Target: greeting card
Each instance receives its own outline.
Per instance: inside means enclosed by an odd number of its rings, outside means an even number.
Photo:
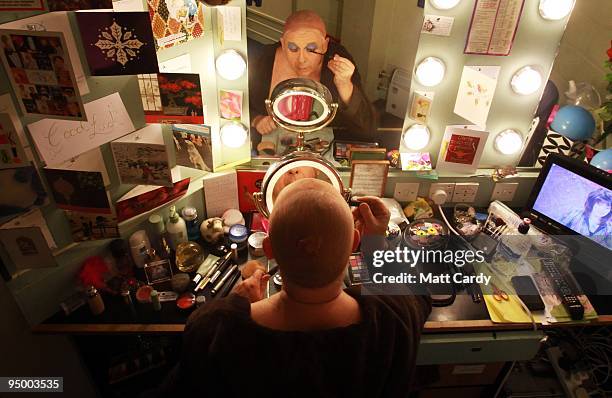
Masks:
[[[171,201],[178,199],[186,193],[189,187],[190,179],[187,178],[174,183],[171,188],[167,187],[147,186],[137,186],[117,201],[116,206],[117,217],[120,222],[154,209]]]
[[[196,0],[147,0],[148,9],[151,17],[151,23],[152,29],[155,39],[155,46],[158,51],[187,41],[201,36],[204,31],[204,7],[202,3]]]
[[[50,267],[54,267],[58,265],[54,258],[50,248],[48,246],[44,236],[40,228],[36,227],[19,227],[21,228],[0,229],[0,241],[16,268],[21,270],[26,269]]]
[[[114,214],[103,214],[87,213],[71,211],[64,211],[69,223],[73,240],[77,242],[82,241],[98,240],[120,238],[117,219]]]
[[[0,229],[8,229],[28,227],[35,227],[39,228],[44,237],[48,247],[53,250],[57,249],[57,245],[48,227],[46,220],[39,209],[33,209],[24,214],[14,218],[0,227]]]
[[[464,66],[458,93],[454,109],[454,113],[485,129],[489,112],[497,84],[497,80],[501,67],[497,66]]]
[[[242,212],[252,212],[257,211],[252,193],[260,192],[262,187],[265,171],[259,170],[247,170],[236,170],[238,190],[239,210]]]
[[[47,164],[47,167],[56,169],[67,170],[80,171],[99,172],[102,176],[104,186],[110,186],[110,181],[104,160],[101,152],[99,148],[94,148],[94,149],[79,155],[64,162],[56,164]]]
[[[160,185],[172,187],[173,183],[172,173],[169,166],[168,153],[164,144],[160,125],[149,125],[144,128],[111,143],[112,150],[118,174],[122,184],[152,185]]]
[[[79,27],[91,75],[97,76],[128,75],[158,73],[158,67],[154,41],[148,12],[84,12],[75,14]]]
[[[488,132],[476,130],[467,126],[447,126],[442,142],[436,166],[436,170],[447,170],[455,172],[460,172],[471,173],[477,170],[488,136]]]
[[[432,166],[429,152],[417,152],[413,153],[400,153],[402,170],[407,171],[417,171],[432,170]]]
[[[110,202],[105,188],[102,173],[82,171],[66,170],[45,168],[43,170],[52,194],[58,208],[82,212],[111,214],[111,209]]]
[[[149,123],[156,123],[177,124],[181,123],[194,124],[204,124],[204,112],[202,100],[202,95],[200,83],[200,78],[198,74],[176,73],[161,73],[157,75],[157,83],[151,81],[151,88],[154,98],[154,110],[149,109],[145,110],[145,120]],[[147,104],[151,104],[150,97],[147,97]],[[149,95],[145,86],[145,94]],[[159,92],[159,98],[157,98],[156,92]],[[158,106],[161,101],[161,107]]]
[[[41,115],[50,116],[56,119],[77,120],[85,120],[85,114],[71,61],[62,33],[12,30],[0,30],[0,41],[2,45],[0,57],[7,73],[22,112],[26,115]]]
[[[78,50],[67,12],[53,12],[51,13],[46,13],[10,22],[0,25],[0,29],[10,29],[32,31],[61,32],[65,40],[66,46],[70,60],[70,64],[74,72],[79,91],[82,96],[90,92],[87,83],[87,79],[80,59],[79,50]]]
[[[4,113],[0,113],[0,169],[14,167],[25,166],[30,163],[26,160],[26,156],[19,142],[16,130],[9,115]]]
[[[240,121],[242,114],[242,103],[243,95],[242,91],[228,90],[220,90],[220,97],[219,102],[220,114],[223,119],[230,120],[235,120]]]
[[[422,124],[427,124],[427,119],[428,119],[431,108],[433,102],[434,92],[414,92],[412,101],[409,113],[409,117],[413,120],[418,122]]]
[[[0,201],[0,219],[18,214],[23,213],[34,207],[39,207],[48,203],[48,198],[47,194],[36,169],[31,164],[25,167],[6,169],[0,169]],[[11,187],[7,190],[3,187]]]
[[[242,9],[238,6],[222,6],[216,8],[217,14],[217,19],[218,35],[221,45],[226,41],[240,41],[242,38],[242,17],[241,19]]]
[[[173,125],[173,137],[175,146],[176,164],[182,166],[207,171],[213,171],[213,164],[212,145],[210,127],[206,126],[192,125]]]
[[[98,147],[103,144],[134,131],[134,126],[118,92],[85,104],[85,112],[88,122],[59,121],[48,119],[44,119],[27,126],[42,158],[50,165],[55,165],[71,159],[82,153]]]

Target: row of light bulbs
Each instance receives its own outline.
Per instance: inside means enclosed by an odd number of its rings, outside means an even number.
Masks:
[[[529,95],[538,91],[542,84],[542,75],[539,71],[537,66],[528,65],[518,70],[512,78],[510,84],[514,92],[520,95]],[[441,83],[445,75],[445,65],[443,61],[436,57],[427,57],[419,63],[415,71],[416,78],[421,85],[428,87],[434,87]]]
[[[247,67],[246,61],[238,51],[231,49],[226,49],[216,58],[215,65],[217,74],[222,78],[229,81],[234,81],[241,78],[245,74]],[[248,135],[248,129],[243,123],[236,121],[231,121],[224,124],[220,129],[220,135],[223,145],[230,148],[240,148],[247,141]]]
[[[539,7],[539,12],[542,18],[549,20],[559,20],[564,18],[570,13],[573,8],[575,0],[540,0]],[[453,8],[459,4],[461,0],[430,0],[430,2],[434,8],[442,10],[448,10]]]
[[[497,134],[494,141],[494,146],[497,151],[504,155],[512,155],[518,153],[521,149],[523,145],[523,139],[521,134],[517,131],[513,129],[506,129]],[[427,126],[420,124],[414,124],[405,131],[402,138],[405,146],[409,149],[414,151],[418,151],[426,147],[430,140],[431,135]]]

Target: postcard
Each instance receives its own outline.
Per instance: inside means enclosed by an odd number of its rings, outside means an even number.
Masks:
[[[47,164],[54,165],[68,160],[108,142],[134,131],[134,126],[118,92],[85,104],[85,111],[88,121],[84,122],[60,121],[49,119],[44,119],[28,125],[28,128],[41,156]]]
[[[454,17],[448,17],[428,14],[424,16],[424,20],[422,28],[420,33],[442,36],[450,36],[452,28],[454,21]]]
[[[470,128],[467,126],[447,126],[443,138],[436,166],[436,170],[447,170],[455,172],[474,173],[478,168],[479,164],[488,136],[489,132],[475,130],[474,127]]]
[[[9,115],[5,113],[0,113],[0,169],[15,167],[25,166],[30,165],[19,141],[16,130]]]
[[[34,207],[39,207],[48,203],[48,196],[35,167],[30,165],[26,167],[7,169],[0,169],[0,187],[11,187],[11,189],[0,189],[0,219],[18,214],[23,213]]]
[[[20,270],[37,268],[54,267],[58,265],[50,249],[40,228],[36,227],[19,227],[21,228],[0,229],[0,240],[15,267]]]
[[[137,186],[118,200],[115,206],[118,220],[123,221],[154,209],[171,201],[178,199],[186,193],[189,187],[190,179],[186,178],[177,182],[170,188],[166,187],[148,186]]]
[[[262,188],[265,171],[261,170],[252,170],[248,169],[242,170],[236,170],[237,178],[239,206],[239,210],[244,213],[247,212],[253,212],[257,211],[253,197],[253,193],[260,192]]]
[[[158,73],[158,66],[154,40],[151,28],[149,13],[145,12],[83,12],[75,14],[79,27],[83,44],[91,75],[96,76],[129,75],[153,73]]]
[[[0,12],[13,11],[33,11],[37,10],[41,11],[44,10],[43,0],[0,0]]]
[[[24,214],[14,218],[0,227],[0,229],[6,229],[28,227],[36,227],[40,229],[46,241],[49,248],[53,250],[57,249],[57,245],[48,227],[46,220],[39,209],[33,209]]]
[[[207,171],[213,171],[213,162],[211,132],[209,126],[189,125],[173,125],[173,138],[175,146],[176,164],[182,166]]]
[[[220,95],[219,104],[220,114],[223,119],[230,120],[235,120],[240,121],[242,116],[242,103],[243,95],[242,91],[230,90],[220,90]]]
[[[62,33],[56,32],[44,32],[9,30],[0,30],[0,40],[2,47],[0,57],[7,73],[23,115],[50,116],[56,119],[75,120],[85,120],[85,114],[70,57]]]
[[[483,129],[486,129],[486,124],[497,84],[497,80],[501,67],[497,66],[464,66],[463,71],[454,109],[454,113],[468,120]]]
[[[145,113],[145,119],[148,123],[183,124],[204,124],[204,113],[199,74],[173,73],[161,73],[157,75],[157,89],[155,83],[151,82],[155,105],[155,110],[147,110]],[[159,91],[159,100],[155,95],[157,90]],[[161,109],[159,109],[159,102],[161,102]]]
[[[415,171],[432,170],[432,166],[429,152],[417,152],[413,153],[400,153],[402,170],[407,171]]]
[[[50,11],[73,11],[95,9],[113,9],[113,0],[47,0],[47,4]]]
[[[111,208],[110,204],[101,173],[97,172],[66,170],[46,168],[42,170],[46,178],[52,194],[58,208],[82,212],[97,213],[103,213],[107,214],[111,213]]]
[[[57,169],[65,170],[82,171],[97,172],[101,173],[104,185],[105,186],[110,186],[110,181],[104,160],[101,152],[99,148],[96,148],[79,155],[64,162],[54,165],[47,164],[47,167]]]
[[[205,176],[203,183],[205,202],[205,209],[208,218],[213,217],[220,217],[226,210],[239,208],[239,198],[237,182],[236,171],[232,171],[225,173],[216,173]]]
[[[33,31],[62,32],[65,40],[69,58],[70,58],[70,64],[74,72],[80,95],[84,95],[90,92],[87,82],[87,79],[80,57],[78,48],[72,30],[70,21],[67,12],[54,12],[52,13],[46,13],[18,20],[0,25],[0,29],[11,29]]]
[[[201,36],[205,29],[204,6],[200,1],[194,0],[184,0],[180,1],[168,0],[147,0],[148,9],[151,19],[151,24],[154,37],[156,49],[159,51]]]
[[[409,112],[409,117],[413,120],[418,122],[422,124],[426,124],[430,113],[433,102],[434,92],[420,92],[414,91],[412,101]]]
[[[168,161],[168,155],[165,145],[144,144],[132,143],[112,142],[111,145],[118,173],[122,184],[153,185],[172,186],[172,181],[171,172]]]
[[[117,219],[114,214],[102,214],[86,213],[71,211],[64,211],[69,223],[74,242],[97,240],[120,238]]]
[[[242,17],[241,19],[242,9],[238,6],[221,6],[216,8],[217,14],[217,23],[219,34],[218,36],[222,44],[225,41],[242,41]]]

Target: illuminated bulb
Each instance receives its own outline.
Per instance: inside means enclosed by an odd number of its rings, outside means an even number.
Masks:
[[[521,95],[529,95],[535,93],[541,87],[542,83],[542,77],[539,71],[530,66],[525,66],[516,73],[513,77],[511,81],[511,85],[514,92]]]
[[[549,20],[559,20],[565,18],[571,12],[574,5],[574,0],[540,0],[539,7],[539,11],[542,18]]]
[[[237,122],[231,122],[222,126],[220,130],[221,140],[224,145],[230,148],[238,148],[242,146],[245,142],[247,140],[248,134],[247,128],[241,123]]]
[[[455,7],[461,0],[430,0],[430,2],[435,9],[446,10],[451,9]]]
[[[216,69],[218,74],[223,78],[230,81],[239,79],[245,73],[247,65],[243,57],[236,51],[231,49],[229,50],[225,50],[216,60]]]
[[[415,150],[419,150],[424,148],[429,143],[430,137],[430,133],[428,129],[425,125],[418,124],[414,124],[404,132],[403,137],[404,143],[408,149]]]
[[[432,87],[437,85],[443,80],[445,73],[445,66],[443,62],[438,58],[434,57],[427,57],[417,66],[416,71],[416,77],[419,82],[423,85],[428,87]]]
[[[497,151],[504,155],[510,155],[515,154],[521,150],[523,144],[523,140],[521,134],[515,130],[508,129],[499,133],[496,137],[494,143],[495,147]]]

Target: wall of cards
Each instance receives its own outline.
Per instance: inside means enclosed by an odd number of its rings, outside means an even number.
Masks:
[[[3,276],[28,320],[34,324],[57,310],[57,303],[71,293],[63,287],[70,286],[83,259],[102,251],[112,237],[127,236],[142,225],[149,211],[173,201],[180,207],[191,204],[203,212],[202,182],[207,173],[250,160],[249,138],[243,144],[223,148],[219,130],[226,123],[241,123],[248,127],[248,78],[246,72],[228,79],[217,74],[215,60],[228,51],[246,61],[246,3],[241,0],[233,0],[225,7],[209,7],[196,0],[173,2],[161,0],[32,0],[19,2],[1,1],[0,6],[0,253]]]

